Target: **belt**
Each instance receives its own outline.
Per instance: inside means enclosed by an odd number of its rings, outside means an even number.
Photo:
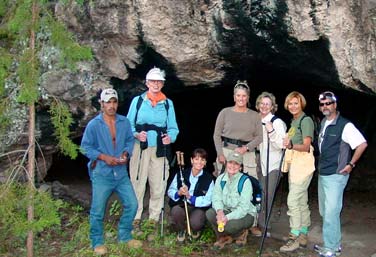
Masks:
[[[236,145],[240,147],[241,146],[245,145],[249,143],[249,141],[245,141],[234,139],[228,138],[223,136],[221,137],[224,143],[225,148],[228,144],[228,143]]]

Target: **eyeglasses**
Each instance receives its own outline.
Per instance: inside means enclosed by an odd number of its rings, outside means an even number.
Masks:
[[[329,106],[334,103],[336,102],[332,101],[331,102],[319,103],[320,108],[321,107],[325,105],[328,106]]]
[[[324,100],[328,98],[334,102],[338,101],[337,100],[335,95],[333,95],[335,94],[329,91],[327,91],[325,92],[320,94],[319,97],[319,101],[320,101]]]

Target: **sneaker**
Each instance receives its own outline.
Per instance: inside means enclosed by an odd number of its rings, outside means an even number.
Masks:
[[[242,246],[246,245],[247,242],[248,230],[249,229],[245,229],[237,238],[235,238],[236,241],[235,242],[237,246]]]
[[[229,244],[233,242],[233,240],[231,236],[227,235],[225,236],[221,236],[214,244],[214,248],[219,249],[223,249],[226,244]]]
[[[94,253],[97,255],[105,255],[107,253],[107,249],[106,246],[102,245],[98,246],[97,245],[94,249]]]
[[[262,232],[260,228],[256,226],[252,227],[248,230],[250,230],[252,235],[257,237],[261,237],[262,236]]]
[[[298,237],[299,246],[304,247],[304,248],[307,247],[308,239],[307,235],[302,233],[300,233]]]
[[[142,247],[142,242],[140,240],[132,239],[128,241],[127,240],[126,245],[130,248],[132,248],[137,249],[141,247]]]
[[[337,248],[334,252],[322,246],[318,245],[314,245],[314,250],[320,254],[321,255],[325,256],[325,254],[328,254],[328,256],[340,256],[341,254],[341,246]],[[333,255],[330,255],[331,254]]]
[[[131,233],[133,234],[131,235],[138,236],[136,237],[142,236],[143,233],[141,229],[141,220],[139,219],[135,219],[133,222],[133,229]]]
[[[196,239],[195,240],[199,238],[201,235],[201,231],[192,231],[192,239]]]
[[[177,240],[179,243],[183,243],[185,241],[186,237],[186,232],[184,231],[179,231],[177,235]]]
[[[289,234],[289,238],[286,244],[281,247],[280,250],[282,252],[291,252],[296,250],[300,247],[299,246],[298,236],[292,235],[294,234]]]

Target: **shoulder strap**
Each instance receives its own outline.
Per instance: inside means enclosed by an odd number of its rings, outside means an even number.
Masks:
[[[273,123],[276,119],[280,118],[275,115],[271,118],[272,119],[269,121]]]
[[[142,96],[140,95],[137,102],[136,107],[136,112],[134,122],[136,125],[137,123],[138,112],[142,104],[143,100]]]
[[[248,177],[246,174],[242,174],[241,178],[239,179],[238,186],[238,193],[241,194],[245,181],[249,178]]]
[[[301,125],[304,118],[309,117],[309,115],[308,117],[305,113],[302,118],[300,120],[298,129],[300,130],[300,133],[302,133]]]

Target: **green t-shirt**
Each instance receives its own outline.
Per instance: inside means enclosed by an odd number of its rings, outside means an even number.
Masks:
[[[308,116],[303,112],[301,116],[295,120],[293,119],[291,123],[291,126],[289,130],[289,136],[292,141],[293,144],[303,144],[303,138],[307,137],[307,136],[311,137],[311,138],[313,142],[314,130],[314,124],[312,118]]]

